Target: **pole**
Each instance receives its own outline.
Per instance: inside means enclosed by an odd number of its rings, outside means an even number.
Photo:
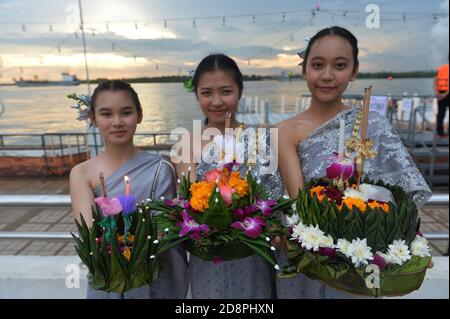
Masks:
[[[91,93],[90,82],[89,74],[87,57],[86,42],[85,36],[84,27],[83,17],[81,0],[79,0],[80,21],[80,28],[82,35],[83,46],[85,62],[86,80],[88,88],[88,94],[90,97]]]

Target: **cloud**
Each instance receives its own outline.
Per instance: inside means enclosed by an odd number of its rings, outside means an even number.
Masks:
[[[431,30],[431,37],[433,41],[431,47],[430,46],[431,56],[430,54],[431,63],[436,67],[448,61],[449,45],[449,2],[446,0],[441,2],[439,8],[441,13],[448,15],[445,17],[440,16],[437,21],[434,25]]]

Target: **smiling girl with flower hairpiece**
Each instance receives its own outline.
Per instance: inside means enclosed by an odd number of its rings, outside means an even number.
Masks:
[[[99,84],[93,93],[89,115],[94,126],[98,127],[106,145],[104,152],[98,156],[76,166],[72,170],[70,176],[70,192],[73,211],[76,219],[80,221],[81,214],[90,228],[93,222],[91,207],[97,203],[101,209],[103,220],[99,223],[108,230],[112,229],[113,217],[121,212],[127,221],[126,216],[136,210],[136,203],[147,199],[164,196],[173,197],[176,193],[173,167],[169,162],[158,156],[142,151],[134,146],[133,139],[137,126],[142,120],[143,112],[137,94],[129,84],[122,81],[106,81]],[[162,256],[166,266],[156,281],[151,284],[130,290],[124,293],[110,293],[89,287],[87,297],[112,299],[127,298],[185,298],[187,291],[186,256],[184,250],[174,249]],[[123,254],[128,260],[131,252],[124,247]],[[99,178],[100,173],[106,180],[102,188]],[[124,184],[124,175],[130,179]],[[124,225],[126,234],[129,225]],[[112,240],[107,232],[107,241]],[[129,236],[129,241],[134,238]]]
[[[244,155],[249,148],[256,147],[257,140],[244,140],[244,136],[226,135],[225,128],[246,130],[248,127],[238,122],[235,117],[243,89],[243,77],[235,61],[227,56],[220,54],[212,54],[203,59],[197,68],[192,81],[192,85],[201,109],[207,120],[205,129],[215,128],[217,132],[213,142],[222,147],[223,153],[222,159],[213,158],[205,146],[211,141],[202,141],[201,148],[197,154],[191,144],[192,153],[188,163],[180,163],[175,166],[180,179],[189,174],[193,182],[201,180],[190,187],[193,194],[190,204],[200,211],[205,211],[209,205],[208,201],[213,185],[217,181],[220,194],[225,203],[231,203],[234,195],[245,196],[248,186],[245,181],[245,176],[251,164]],[[193,298],[213,299],[239,299],[258,298],[263,299],[270,298],[275,294],[272,288],[275,280],[274,266],[255,253],[248,257],[232,260],[223,260],[220,255],[212,261],[205,261],[194,255],[190,255],[189,268],[191,289]],[[237,209],[235,214],[241,216],[241,220],[234,222],[230,227],[241,230],[250,238],[258,237],[264,224],[262,220],[241,209]],[[253,163],[251,173],[259,183],[266,188],[273,197],[281,196],[283,192],[279,177],[270,175],[263,176],[260,170],[260,163]],[[200,226],[186,216],[182,224],[186,231],[190,225],[194,237],[200,234]],[[221,176],[221,170],[215,170],[218,166],[223,167],[236,160],[239,165],[231,165],[226,177]],[[266,210],[267,201],[259,200],[259,207],[255,210]],[[192,144],[201,141],[194,141],[188,136]]]
[[[343,95],[349,83],[357,77],[359,65],[357,39],[347,30],[337,26],[320,30],[309,42],[303,56],[302,71],[312,96],[311,105],[307,110],[279,124],[279,163],[284,183],[291,198],[296,197],[300,188],[309,180],[326,176],[327,169],[334,160],[331,155],[338,151],[340,120],[344,122],[345,139],[349,138],[352,133],[355,121],[361,108],[350,108],[343,104]],[[430,197],[431,191],[398,136],[393,130],[387,118],[375,113],[370,113],[368,121],[367,136],[372,139],[374,148],[378,155],[365,161],[363,171],[367,177],[402,187],[420,208]],[[296,281],[289,280],[285,283],[281,282],[278,292],[280,298],[347,298],[351,296],[300,275]],[[348,199],[346,205],[364,208],[365,204],[362,200]],[[358,250],[364,256],[363,243],[357,242]],[[324,198],[323,190],[315,189],[318,198]]]

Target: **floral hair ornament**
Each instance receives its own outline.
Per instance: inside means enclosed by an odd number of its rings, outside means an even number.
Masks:
[[[302,60],[299,64],[300,67],[303,63],[305,59],[305,56],[308,45],[311,39],[308,37],[306,37],[305,40],[305,45],[304,49],[302,49],[299,53],[298,51],[298,55]]]
[[[187,80],[183,82],[184,87],[189,93],[194,92],[194,89],[193,78],[195,74],[195,72],[194,70],[190,70],[188,73],[188,78]]]

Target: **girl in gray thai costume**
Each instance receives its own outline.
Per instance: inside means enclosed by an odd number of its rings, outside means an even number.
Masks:
[[[291,198],[296,197],[299,189],[309,180],[326,176],[326,168],[331,164],[333,151],[337,153],[340,121],[345,120],[345,139],[350,138],[360,107],[350,108],[343,104],[342,96],[348,85],[357,75],[359,65],[357,40],[348,30],[338,27],[331,27],[318,32],[309,42],[303,57],[302,72],[312,96],[311,105],[307,110],[279,124],[279,164],[284,183]],[[375,158],[366,160],[364,164],[364,175],[375,180],[381,179],[388,183],[400,186],[410,195],[419,208],[430,198],[432,192],[411,158],[407,150],[385,116],[370,112],[367,135],[374,142],[374,149],[378,154]],[[278,298],[353,298],[355,297],[326,286],[300,274],[295,280],[283,279],[278,281]]]
[[[201,179],[206,172],[220,165],[220,160],[213,155],[214,151],[209,139],[212,135],[217,137],[224,136],[225,128],[236,129],[241,128],[244,133],[236,137],[244,147],[236,152],[240,154],[250,154],[257,143],[267,145],[265,136],[270,136],[264,132],[257,139],[254,134],[247,134],[250,130],[254,133],[259,130],[253,127],[247,127],[236,120],[234,115],[237,110],[243,87],[243,80],[241,72],[235,62],[230,58],[221,54],[214,54],[203,59],[197,68],[192,81],[192,86],[202,110],[206,117],[206,125],[198,135],[207,135],[208,141],[193,138],[196,133],[183,136],[191,145],[188,158],[183,161],[171,159],[177,163],[176,169],[180,179],[190,171],[191,180]],[[271,298],[275,296],[275,270],[271,265],[258,255],[217,263],[205,261],[190,254],[189,261],[189,270],[190,286],[193,298],[212,299],[226,299]],[[250,165],[249,156],[243,156],[239,166],[234,166],[233,170],[239,170],[243,177],[251,166],[252,173],[269,192],[271,196],[282,191],[282,184],[280,180],[266,179],[273,165],[267,161],[271,156],[263,156],[262,151]],[[278,168],[275,162],[275,170]],[[193,146],[197,143],[198,147]]]
[[[175,172],[171,163],[161,157],[142,151],[134,146],[133,139],[137,125],[142,122],[143,113],[137,94],[129,84],[121,81],[107,81],[101,83],[94,92],[91,101],[90,120],[99,130],[106,143],[106,147],[103,153],[98,156],[76,166],[72,170],[70,176],[70,189],[72,205],[75,218],[80,221],[80,213],[88,223],[92,223],[91,207],[94,203],[94,197],[103,196],[98,174],[103,173],[106,179],[106,191],[111,196],[117,196],[124,193],[124,176],[128,176],[131,184],[131,189],[138,202],[151,198],[158,198],[162,196],[172,198],[176,195]],[[187,293],[187,262],[185,250],[178,248],[165,253],[162,257],[164,265],[164,269],[157,280],[150,285],[133,289],[122,294],[105,292],[88,287],[87,298],[103,299],[140,298],[144,299],[177,298],[185,298]]]

